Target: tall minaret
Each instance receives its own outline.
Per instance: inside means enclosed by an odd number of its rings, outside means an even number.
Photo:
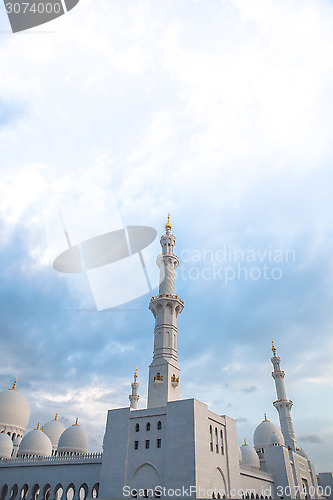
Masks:
[[[157,258],[156,262],[160,270],[160,279],[159,294],[151,299],[149,307],[153,314],[155,319],[153,360],[149,368],[148,404],[148,408],[165,406],[167,402],[180,399],[179,382],[179,373],[180,371],[177,360],[177,318],[183,309],[184,305],[183,301],[175,294],[175,269],[179,264],[179,260],[173,251],[176,241],[176,237],[170,233],[172,228],[169,214],[167,223],[165,227],[166,233],[162,235],[160,242],[162,248],[162,252]]]
[[[138,392],[139,383],[137,381],[137,376],[138,378],[137,371],[137,367],[134,376],[134,380],[132,384],[131,385],[132,389],[132,393],[133,394],[129,395],[130,405],[130,409],[133,410],[137,410],[139,397]]]
[[[272,351],[273,355],[271,359],[274,369],[271,376],[274,378],[276,387],[277,399],[273,404],[279,413],[279,417],[281,430],[284,437],[285,443],[286,446],[296,452],[296,440],[294,432],[291,414],[291,409],[293,405],[293,402],[287,398],[284,383],[284,379],[285,375],[284,371],[280,369],[280,357],[276,355],[276,349],[272,340]]]

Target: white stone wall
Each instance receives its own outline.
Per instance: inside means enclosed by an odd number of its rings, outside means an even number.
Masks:
[[[88,460],[76,459],[61,460],[57,459],[49,460],[32,460],[0,461],[0,496],[1,500],[9,500],[11,491],[15,490],[16,494],[13,498],[25,500],[30,499],[43,500],[59,498],[62,489],[62,498],[66,500],[68,490],[73,486],[74,496],[74,500],[79,500],[79,491],[81,500],[87,497],[93,497],[98,493],[101,467],[101,458]],[[55,494],[58,490],[58,496]]]

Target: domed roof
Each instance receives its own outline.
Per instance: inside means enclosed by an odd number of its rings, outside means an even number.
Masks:
[[[29,455],[42,456],[51,456],[52,450],[52,444],[49,438],[43,431],[39,429],[39,423],[37,428],[31,431],[24,436],[19,447],[18,456]]]
[[[44,425],[44,433],[50,438],[53,448],[57,448],[60,436],[66,429],[66,428],[61,422],[57,420],[57,415],[56,413],[55,419],[49,422]]]
[[[284,439],[281,431],[278,426],[268,420],[265,413],[265,418],[257,427],[254,432],[253,440],[255,448],[261,448],[270,445],[271,436],[273,432],[277,435],[284,445]]]
[[[0,393],[0,424],[4,426],[10,427],[14,427],[25,430],[29,422],[30,414],[30,408],[28,402],[24,396],[16,389],[16,380],[12,389],[7,390]]]
[[[273,431],[273,432],[270,439],[270,444],[273,445],[277,445],[281,446],[285,444],[284,443],[283,437],[281,440],[281,436]]]
[[[13,448],[13,444],[11,438],[4,431],[0,433],[0,459],[6,459],[11,457],[12,452]]]
[[[244,439],[244,443],[241,447],[242,459],[242,465],[246,467],[256,468],[260,468],[260,461],[258,456],[256,452],[252,447],[247,444],[245,440]]]
[[[88,438],[87,434],[78,423],[78,418],[75,424],[68,428],[61,434],[58,445],[58,452],[61,453],[69,452],[70,453],[87,453],[88,447]]]
[[[308,460],[308,455],[306,451],[301,448],[298,452],[299,455]]]

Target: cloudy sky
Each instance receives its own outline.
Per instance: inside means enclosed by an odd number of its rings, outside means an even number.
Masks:
[[[73,423],[77,415],[90,436],[90,451],[100,451],[107,409],[127,405],[133,372],[138,366],[141,408],[146,404],[148,366],[152,358],[154,321],[148,307],[151,292],[121,306],[97,310],[87,274],[64,274],[53,270],[52,222],[60,215],[82,207],[82,220],[76,217],[74,227],[86,227],[86,213],[96,220],[96,237],[102,232],[100,221],[113,215],[108,200],[113,197],[124,225],[149,225],[162,234],[168,211],[172,214],[173,230],[182,262],[177,281],[177,292],[186,304],[180,317],[178,343],[182,398],[194,397],[207,403],[212,410],[238,420],[238,439],[252,441],[252,433],[266,411],[269,419],[277,423],[274,385],[271,375],[271,338],[275,341],[286,375],[287,395],[294,401],[293,414],[297,443],[306,450],[320,472],[333,470],[332,268],[333,54],[333,4],[331,0],[182,0],[151,1],[82,0],[71,12],[47,25],[12,35],[4,7],[0,6],[0,390],[6,390],[18,375],[18,387],[31,403],[30,429],[53,418],[56,411],[67,426]],[[120,283],[110,283],[112,294]]]

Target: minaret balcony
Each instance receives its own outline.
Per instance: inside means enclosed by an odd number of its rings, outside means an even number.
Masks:
[[[177,296],[178,295],[170,294],[158,294],[160,295],[153,296],[151,299],[151,301],[154,301],[163,298],[170,298],[175,299],[179,301],[184,305],[184,301]]]
[[[157,373],[154,377],[154,381],[155,385],[161,385],[163,382],[163,375],[162,375],[159,373]]]
[[[176,377],[174,374],[171,378],[171,384],[173,387],[177,387],[179,384],[179,377]]]

